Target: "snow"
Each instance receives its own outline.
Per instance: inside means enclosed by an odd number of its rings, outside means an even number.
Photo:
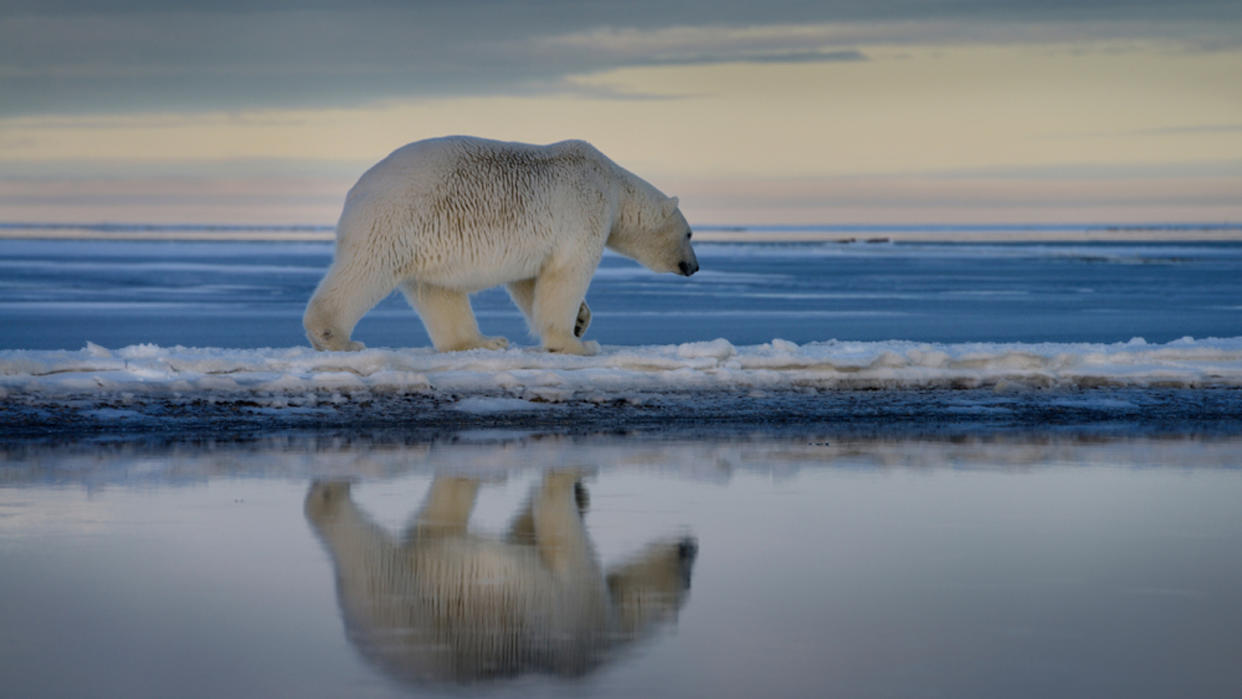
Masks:
[[[746,393],[840,389],[1071,388],[1113,387],[1160,388],[1242,387],[1242,337],[1203,339],[1186,338],[1163,344],[1150,344],[1139,337],[1124,343],[985,343],[853,342],[832,340],[799,345],[779,338],[760,345],[736,346],[723,339],[672,345],[607,346],[595,357],[553,355],[530,348],[440,353],[427,349],[369,349],[354,353],[317,352],[308,347],[245,349],[170,347],[142,344],[110,349],[90,342],[80,351],[0,350],[0,396],[68,397],[83,394],[247,396],[260,402],[307,394],[418,393],[457,402],[459,410],[481,413],[533,409],[539,404],[575,401],[643,400],[647,396],[674,393]]]

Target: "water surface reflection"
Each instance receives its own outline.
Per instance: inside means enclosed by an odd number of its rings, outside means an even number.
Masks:
[[[468,681],[513,676],[534,670],[575,677],[596,667],[620,646],[640,636],[656,624],[675,618],[686,597],[697,546],[692,538],[651,544],[644,552],[605,574],[583,521],[589,498],[578,471],[548,471],[501,538],[471,533],[468,524],[481,482],[475,477],[437,476],[424,502],[400,540],[374,523],[352,499],[349,482],[315,482],[304,502],[307,519],[331,555],[335,568],[339,603],[349,637],[367,659],[397,679]]]
[[[436,441],[276,436],[245,442],[0,444],[0,670],[5,696],[232,697],[464,697],[864,697],[1235,696],[1242,685],[1242,517],[1242,437],[1164,438],[1046,433],[941,439],[874,439],[827,434],[739,435],[729,439],[643,438],[630,434],[574,437],[478,431]]]

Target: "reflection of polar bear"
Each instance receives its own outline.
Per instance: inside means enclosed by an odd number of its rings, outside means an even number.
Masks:
[[[684,600],[697,547],[692,538],[651,546],[636,560],[604,575],[584,527],[580,507],[585,507],[585,495],[574,473],[548,473],[504,541],[468,534],[467,523],[478,487],[476,479],[439,477],[401,542],[371,522],[351,500],[347,483],[313,484],[306,499],[306,516],[335,561],[339,601],[349,636],[363,654],[393,676],[408,680],[447,679],[460,681],[516,675],[529,670],[578,676],[599,664],[608,652],[662,621],[675,617]]]
[[[349,336],[360,317],[398,285],[419,314],[437,351],[505,347],[508,340],[480,335],[467,294],[503,283],[548,351],[584,354],[598,349],[579,340],[590,321],[590,312],[583,299],[605,246],[658,272],[694,273],[699,267],[690,242],[690,230],[676,202],[581,140],[539,146],[458,136],[415,142],[397,150],[366,172],[349,192],[338,226],[335,260],[308,304],[303,322],[313,347],[328,350],[361,349]]]

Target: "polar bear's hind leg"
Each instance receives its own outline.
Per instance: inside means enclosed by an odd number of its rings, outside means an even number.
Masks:
[[[355,351],[364,349],[364,345],[350,339],[354,327],[360,318],[393,289],[396,279],[382,271],[368,271],[360,269],[347,260],[342,263],[334,263],[315,291],[306,308],[303,319],[303,325],[309,340],[315,349],[331,351]]]
[[[466,292],[450,289],[409,279],[401,283],[400,287],[408,302],[416,310],[428,333],[436,350],[442,352],[476,349],[505,349],[508,345],[508,340],[502,337],[486,337],[480,333]]]
[[[534,324],[533,312],[536,280],[532,278],[509,282],[506,286],[508,292],[514,303],[522,313],[532,334],[537,334],[537,329]]]

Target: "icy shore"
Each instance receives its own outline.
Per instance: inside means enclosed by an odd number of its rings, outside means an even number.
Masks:
[[[1242,341],[1242,337],[1150,344],[1141,339],[1116,344],[1056,343],[1028,344],[1011,343],[821,342],[800,345],[778,339],[760,345],[735,346],[725,340],[668,345],[606,347],[593,357],[562,356],[526,349],[437,353],[429,349],[370,349],[353,353],[316,352],[307,347],[251,349],[164,347],[147,344],[110,349],[91,343],[79,351],[0,351],[0,397],[21,394],[60,395],[96,391],[142,394],[249,394],[255,397],[297,396],[309,393],[410,392],[444,396],[494,396],[551,402],[629,399],[650,394],[713,390],[750,391],[812,389],[887,389],[1040,387],[1242,387]]]
[[[147,344],[111,349],[92,344],[79,351],[0,351],[0,424],[24,432],[104,425],[164,429],[177,424],[252,425],[541,425],[623,427],[636,421],[710,420],[751,424],[805,420],[847,420],[1021,423],[1135,420],[1153,422],[1242,421],[1242,337],[1150,344],[1140,339],[1115,344],[1017,343],[816,342],[799,345],[778,339],[761,345],[736,346],[722,339],[677,345],[607,346],[595,357],[549,355],[531,348],[439,354],[427,349],[370,349],[354,353],[320,353],[304,347],[252,349],[161,347]]]

